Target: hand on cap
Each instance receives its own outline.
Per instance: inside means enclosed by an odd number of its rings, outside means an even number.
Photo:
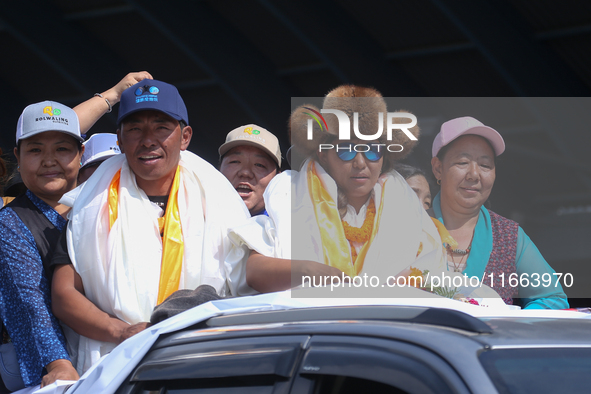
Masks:
[[[111,112],[114,105],[120,102],[121,96],[124,90],[145,79],[153,79],[150,73],[144,71],[127,74],[122,80],[113,87],[100,94],[98,93],[88,100],[73,108],[78,115],[80,127],[80,132],[84,134],[106,113]]]
[[[110,89],[102,93],[104,98],[108,99],[111,105],[113,105],[119,102],[123,91],[141,81],[145,79],[153,79],[152,75],[146,71],[142,71],[140,72],[133,72],[128,74],[118,83]]]

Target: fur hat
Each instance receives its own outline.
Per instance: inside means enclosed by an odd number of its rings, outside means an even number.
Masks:
[[[358,113],[359,133],[366,135],[374,135],[378,129],[380,113],[383,118],[383,128],[382,135],[377,138],[379,142],[387,145],[396,144],[403,146],[402,152],[398,153],[387,152],[384,156],[383,172],[389,170],[394,162],[402,159],[408,155],[417,142],[409,139],[401,130],[395,129],[392,136],[392,140],[388,141],[386,132],[387,106],[380,92],[372,88],[368,88],[351,85],[342,85],[332,90],[325,96],[322,109],[337,109],[342,111],[349,117],[351,126],[351,136],[354,136],[353,127],[353,113]],[[333,115],[324,115],[325,125],[322,119],[312,121],[313,129],[313,138],[309,141],[307,137],[308,127],[308,120],[314,118],[313,114],[321,112],[314,105],[304,104],[293,111],[290,117],[289,126],[289,136],[292,143],[303,156],[313,157],[317,154],[320,143],[327,143],[337,138],[339,129],[337,117]],[[419,127],[410,128],[410,132],[417,137],[419,136]],[[395,118],[393,123],[405,123],[400,118]]]

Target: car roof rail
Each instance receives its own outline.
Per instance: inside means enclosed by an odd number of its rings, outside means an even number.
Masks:
[[[352,320],[361,321],[388,321],[412,323],[433,325],[476,333],[489,334],[493,332],[490,326],[477,318],[456,310],[440,308],[405,306],[339,306],[335,307],[322,307],[268,311],[242,313],[212,317],[205,322],[206,327],[218,327],[253,324],[288,323],[308,321],[326,321],[343,320],[348,321]]]

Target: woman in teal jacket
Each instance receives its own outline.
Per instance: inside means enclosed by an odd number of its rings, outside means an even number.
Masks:
[[[503,217],[484,207],[495,181],[495,157],[504,152],[505,146],[501,134],[471,117],[461,117],[444,123],[439,134],[435,138],[432,149],[432,169],[441,190],[432,203],[435,217],[443,223],[458,245],[453,247],[446,244],[449,271],[461,272],[470,277],[476,276],[500,295],[507,304],[513,304],[513,298],[519,298],[521,306],[528,309],[564,309],[569,307],[566,296],[555,272],[547,263],[535,245],[516,222]]]

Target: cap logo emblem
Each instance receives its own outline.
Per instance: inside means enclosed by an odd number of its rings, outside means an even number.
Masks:
[[[246,133],[252,135],[256,135],[260,134],[260,131],[252,128],[253,127],[248,127],[244,129],[244,133]]]
[[[48,114],[50,116],[54,116],[54,115],[58,116],[61,114],[61,110],[57,108],[53,109],[52,106],[47,106],[43,108],[43,112],[44,114]]]
[[[40,117],[35,117],[35,122],[46,121],[50,121],[54,123],[59,123],[67,125],[69,124],[69,119],[65,117],[58,117],[62,113],[61,109],[57,108],[53,108],[52,106],[45,106],[42,111],[43,115],[39,116]],[[43,116],[47,114],[49,116]]]
[[[155,86],[150,86],[147,85],[139,87],[135,91],[136,99],[136,103],[151,101],[156,102],[158,101],[159,88]]]

